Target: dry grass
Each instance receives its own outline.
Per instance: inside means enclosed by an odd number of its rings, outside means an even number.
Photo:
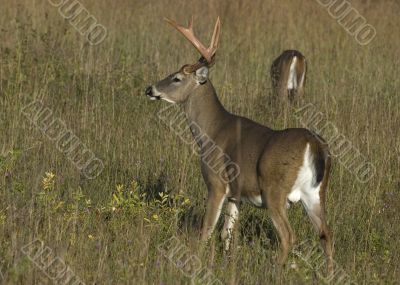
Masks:
[[[266,212],[244,205],[234,250],[230,259],[223,255],[218,237],[205,249],[198,248],[198,229],[204,209],[205,187],[200,174],[198,159],[176,135],[158,120],[156,114],[166,103],[149,101],[143,94],[143,87],[199,57],[187,43],[161,20],[167,16],[182,22],[194,14],[200,38],[207,38],[217,15],[221,15],[223,31],[218,59],[211,76],[220,98],[227,109],[275,128],[301,125],[293,115],[285,119],[266,104],[270,91],[269,67],[273,59],[284,49],[297,48],[307,56],[309,65],[307,97],[376,167],[376,176],[366,184],[359,183],[351,173],[336,162],[332,175],[327,205],[329,221],[334,233],[336,262],[357,284],[397,284],[400,277],[399,269],[400,149],[399,133],[400,115],[399,85],[400,7],[396,1],[351,1],[377,30],[377,38],[367,46],[359,46],[316,1],[262,0],[248,1],[80,1],[108,30],[108,38],[98,46],[90,46],[47,1],[3,1],[1,5],[0,32],[0,148],[1,153],[0,224],[0,268],[5,284],[42,284],[51,282],[21,251],[21,247],[35,238],[40,238],[87,284],[190,284],[190,279],[157,251],[157,245],[175,234],[224,284],[269,284],[275,281],[276,238]],[[35,98],[39,98],[104,162],[105,170],[94,180],[86,180],[57,147],[21,114],[21,109]],[[321,282],[314,272],[294,255],[290,258],[299,264],[298,270],[286,268],[285,283],[304,284]],[[290,220],[300,240],[318,240],[300,205],[290,210]],[[46,171],[56,175],[49,187],[42,184]],[[156,193],[160,191],[170,193],[170,197],[163,203]],[[117,205],[113,193],[122,195],[123,203]],[[116,184],[123,184],[126,190],[116,190]],[[139,197],[140,193],[147,193],[148,199]],[[190,197],[191,204],[181,201]]]

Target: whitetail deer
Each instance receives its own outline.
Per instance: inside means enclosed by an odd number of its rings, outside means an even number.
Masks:
[[[300,97],[304,97],[304,93],[306,76],[307,66],[305,57],[297,50],[286,50],[277,58],[273,62],[271,69],[271,77],[273,93],[282,99],[287,100],[285,99],[293,100],[296,96]]]
[[[279,263],[284,265],[290,249],[295,241],[295,236],[287,219],[287,207],[290,202],[302,201],[307,212],[320,237],[327,259],[328,270],[332,271],[332,249],[331,236],[325,217],[325,196],[331,165],[331,160],[327,144],[319,137],[307,129],[297,128],[281,130],[273,130],[249,119],[232,114],[223,107],[208,76],[210,67],[214,62],[220,31],[220,21],[218,17],[210,45],[207,49],[195,36],[193,30],[193,18],[187,29],[173,21],[166,19],[169,23],[187,38],[196,48],[202,56],[197,63],[184,66],[164,79],[146,89],[145,94],[153,100],[160,99],[181,105],[190,126],[196,125],[200,129],[191,131],[199,138],[199,131],[221,148],[225,156],[236,162],[240,169],[240,174],[232,180],[226,179],[214,171],[205,161],[204,157],[221,155],[209,148],[209,144],[206,140],[196,139],[200,148],[202,174],[208,189],[208,197],[201,235],[202,241],[210,238],[221,212],[224,201],[228,201],[226,218],[221,237],[224,241],[226,250],[229,249],[234,224],[238,217],[240,202],[245,200],[258,207],[267,208],[280,238],[281,252],[279,256]]]

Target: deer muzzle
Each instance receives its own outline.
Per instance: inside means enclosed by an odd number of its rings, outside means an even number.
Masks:
[[[152,100],[160,100],[160,96],[156,95],[155,94],[153,90],[153,86],[150,86],[146,87],[145,91],[145,95],[149,97]]]

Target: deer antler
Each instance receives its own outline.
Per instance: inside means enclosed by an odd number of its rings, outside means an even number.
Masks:
[[[183,27],[173,20],[166,18],[164,19],[177,30],[184,35],[186,39],[188,39],[201,54],[208,64],[212,64],[214,59],[215,54],[218,47],[220,32],[221,25],[219,16],[217,19],[211,41],[210,45],[207,49],[195,35],[193,29],[193,16],[190,22],[188,28]],[[203,64],[201,59],[195,66]],[[188,66],[191,67],[193,66]]]

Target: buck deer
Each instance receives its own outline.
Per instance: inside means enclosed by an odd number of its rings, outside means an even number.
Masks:
[[[304,92],[307,66],[305,57],[297,50],[286,50],[277,58],[273,62],[271,69],[271,75],[272,87],[274,94],[281,98],[285,100],[289,97],[289,100],[293,100],[296,95],[300,97],[304,97]]]
[[[288,221],[287,210],[289,203],[301,201],[320,237],[327,260],[328,270],[333,270],[331,236],[325,217],[325,199],[331,165],[331,160],[327,144],[319,137],[308,130],[300,128],[273,130],[249,119],[232,114],[223,107],[209,78],[209,68],[213,65],[220,35],[220,21],[218,17],[214,30],[210,45],[207,49],[195,35],[193,29],[193,18],[187,29],[174,21],[167,19],[165,20],[187,38],[196,48],[202,56],[197,63],[186,65],[155,84],[147,87],[145,94],[153,100],[162,100],[181,105],[190,126],[198,126],[198,129],[190,128],[196,136],[200,150],[202,175],[208,190],[208,196],[201,234],[201,240],[206,241],[210,238],[221,212],[225,199],[228,203],[225,221],[221,236],[227,250],[229,249],[233,227],[238,218],[240,202],[245,201],[262,208],[267,208],[280,239],[280,253],[278,261],[283,265],[295,240],[295,236]],[[215,161],[221,158],[225,163],[231,159],[239,166],[240,174],[232,179],[226,179],[229,174],[228,168],[222,176],[205,162],[210,160],[213,156]],[[211,139],[223,151],[223,155],[208,146]]]

